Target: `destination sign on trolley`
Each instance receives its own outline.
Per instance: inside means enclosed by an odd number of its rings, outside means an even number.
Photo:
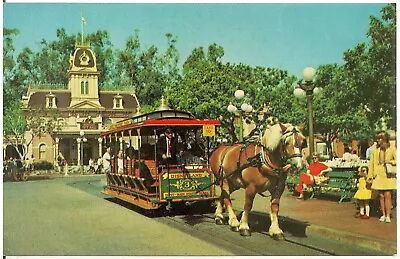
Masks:
[[[213,125],[207,124],[209,125],[203,125],[203,136],[215,136],[215,125]]]
[[[109,125],[108,129],[110,130],[123,126],[131,124],[131,120],[122,120],[124,121],[117,122],[110,125]]]

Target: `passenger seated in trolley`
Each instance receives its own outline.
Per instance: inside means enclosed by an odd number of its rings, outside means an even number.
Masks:
[[[203,159],[204,153],[201,148],[196,142],[190,143],[189,142],[184,144],[184,149],[180,152],[179,161],[180,164],[202,164],[204,163]]]

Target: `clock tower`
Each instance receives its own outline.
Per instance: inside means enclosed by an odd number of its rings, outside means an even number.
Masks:
[[[70,108],[75,108],[96,109],[103,108],[99,102],[99,98],[98,77],[100,73],[97,70],[96,62],[96,58],[90,47],[82,44],[83,45],[77,45],[73,55],[70,56],[70,67],[67,74],[68,78],[68,88],[71,92],[71,97]]]

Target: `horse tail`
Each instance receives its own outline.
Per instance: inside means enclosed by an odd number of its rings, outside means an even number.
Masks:
[[[223,163],[226,155],[228,151],[228,148],[227,148],[223,150],[223,152],[220,163],[218,172],[218,176],[216,176],[217,179],[216,180],[219,185],[222,185],[222,181],[224,178],[223,172],[224,174],[223,167]]]
[[[224,160],[229,148],[232,145],[221,145],[213,152],[210,158],[210,162],[211,168],[216,178],[215,182],[219,185],[223,178],[223,164]]]

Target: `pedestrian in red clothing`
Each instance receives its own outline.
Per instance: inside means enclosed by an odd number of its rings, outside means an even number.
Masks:
[[[298,199],[303,199],[303,188],[315,182],[320,182],[327,179],[328,178],[323,175],[326,173],[333,170],[330,167],[325,164],[320,162],[319,154],[315,153],[314,153],[312,157],[312,161],[313,160],[310,164],[306,173],[300,174],[300,179],[297,187],[296,190],[300,195],[299,195]]]

